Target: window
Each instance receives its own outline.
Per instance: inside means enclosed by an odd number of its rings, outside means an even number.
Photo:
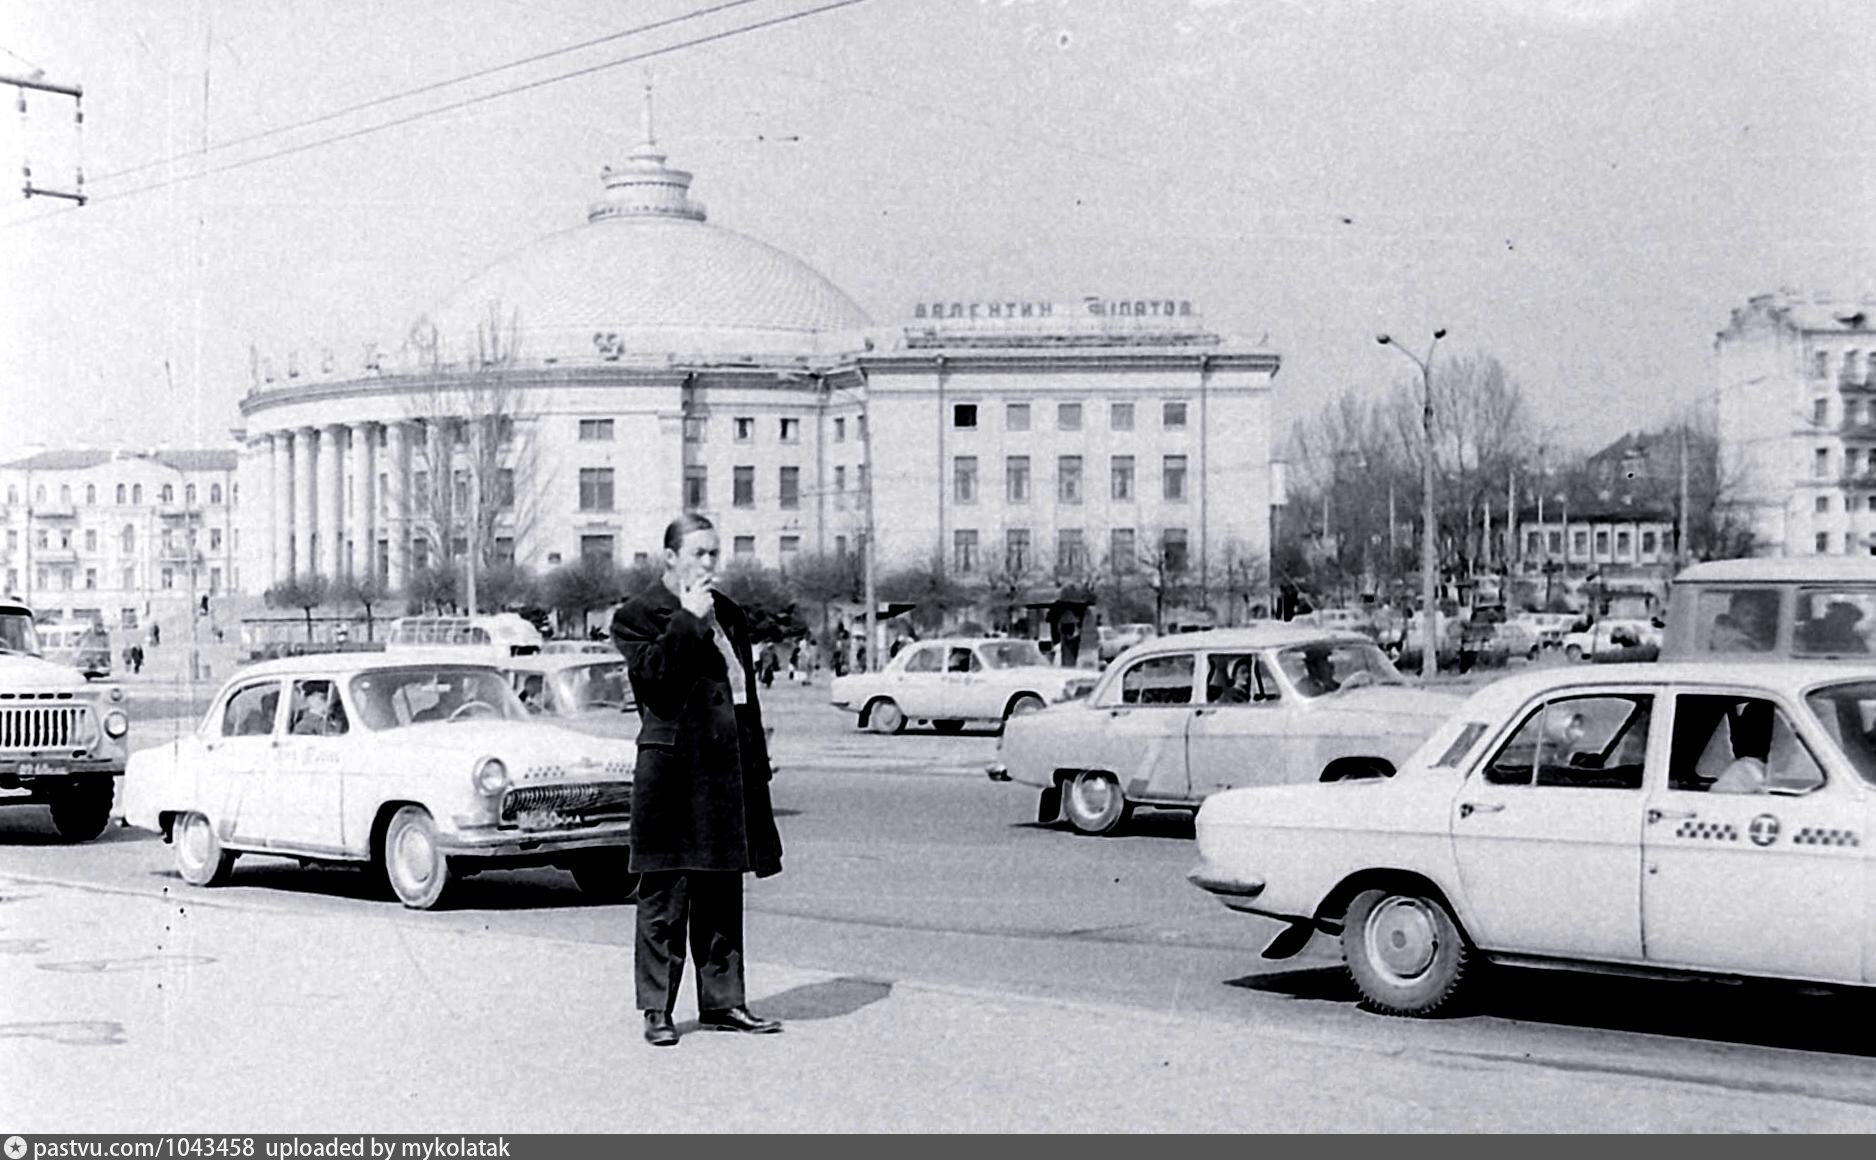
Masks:
[[[903,671],[907,673],[938,673],[942,671],[943,665],[944,646],[938,645],[913,646],[903,663]]]
[[[38,528],[35,537],[36,546],[42,549],[49,548],[50,544],[50,540],[49,529],[43,528]]]
[[[1845,450],[1844,457],[1844,471],[1846,475],[1854,476],[1857,472],[1859,453],[1855,448]]]
[[[120,554],[127,555],[133,554],[135,549],[136,535],[134,525],[125,524],[120,534]]]
[[[1563,551],[1563,532],[1559,530],[1554,530],[1547,533],[1548,537],[1548,552],[1553,555],[1561,555]]]
[[[754,506],[754,480],[755,468],[751,465],[740,465],[733,468],[733,486],[732,503],[735,508],[750,508]]]
[[[800,434],[800,419],[795,417],[780,417],[779,422],[779,441],[783,443],[798,443]]]
[[[707,468],[703,465],[690,465],[685,468],[685,505],[687,509],[695,511],[708,507]]]
[[[1187,457],[1183,455],[1168,455],[1163,458],[1163,497],[1166,501],[1183,502],[1186,498],[1187,466]]]
[[[223,502],[223,491],[220,483],[211,484],[210,491],[210,501],[211,505],[221,505]]]
[[[753,557],[755,553],[755,537],[751,535],[738,535],[733,538],[733,555],[737,558],[748,559]]]
[[[800,536],[792,535],[782,535],[779,540],[779,557],[781,565],[784,569],[797,557],[800,547]]]
[[[1820,426],[1826,424],[1828,412],[1828,398],[1819,398],[1814,400],[1814,407],[1812,419],[1814,424]]]
[[[174,496],[173,484],[165,484],[160,488],[159,495],[159,502],[165,504],[169,504],[173,502]]]
[[[160,581],[162,590],[172,590],[174,587],[174,570],[166,567],[161,570]]]
[[[1641,550],[1644,555],[1654,555],[1658,550],[1659,538],[1657,532],[1645,530],[1641,534]]]
[[[837,510],[845,510],[845,497],[847,478],[847,468],[842,465],[834,468],[835,505]]]
[[[614,511],[614,471],[610,468],[584,468],[579,470],[579,511]]]
[[[515,505],[515,468],[499,468],[497,473],[495,502],[498,510],[505,511],[513,509]]]
[[[953,427],[959,429],[975,429],[977,425],[977,413],[978,409],[976,404],[953,404]]]
[[[584,442],[614,442],[614,419],[580,419],[578,425],[578,440]]]
[[[1116,501],[1132,501],[1134,497],[1134,456],[1112,456],[1110,472],[1110,498]]]
[[[454,469],[452,476],[452,501],[456,510],[467,513],[470,505],[469,488],[469,471],[465,468]]]
[[[1122,573],[1131,572],[1137,563],[1135,532],[1133,528],[1115,528],[1110,531],[1109,566],[1112,571]]]
[[[1541,531],[1533,530],[1527,533],[1525,544],[1525,554],[1533,556],[1541,554],[1543,543]]]
[[[84,573],[83,587],[87,590],[95,590],[97,587],[97,572],[95,568],[87,568]]]
[[[1110,429],[1117,431],[1129,431],[1134,429],[1134,404],[1130,402],[1115,402],[1110,404]]]
[[[1184,429],[1187,424],[1187,403],[1182,400],[1169,400],[1162,403],[1162,427],[1167,430]]]
[[[1062,504],[1080,504],[1082,500],[1082,490],[1083,462],[1081,456],[1062,456],[1058,458],[1057,481],[1057,501]]]
[[[1006,458],[1006,501],[1015,504],[1028,502],[1030,487],[1030,461],[1028,456],[1011,456]]]
[[[1456,766],[1465,755],[1489,728],[1488,724],[1483,722],[1467,722],[1448,748],[1434,764],[1435,768],[1448,768]]]
[[[1866,509],[1872,512],[1876,512],[1876,493],[1867,497],[1866,505]]]
[[[92,484],[87,484],[85,490],[85,503],[89,506],[93,506],[97,503],[96,494],[96,486]]]
[[[187,483],[184,489],[184,501],[186,505],[191,507],[195,506],[197,499],[197,491],[195,483]]]
[[[428,514],[430,510],[430,499],[429,474],[424,471],[413,471],[411,483],[412,501],[414,509],[418,514]]]
[[[1573,555],[1579,558],[1586,557],[1588,553],[1589,538],[1587,530],[1574,530],[1572,536],[1572,542],[1571,547]]]
[[[118,505],[122,505],[126,503],[127,486],[119,482],[115,489],[115,500]],[[11,488],[9,488],[9,503],[17,502],[16,496]]]
[[[977,498],[978,459],[974,456],[956,456],[954,460],[953,474],[954,486],[954,501],[961,504],[975,503]]]
[[[1814,511],[1817,513],[1827,513],[1830,509],[1830,501],[1828,496],[1824,495],[1820,495],[1814,498]]]
[[[134,567],[128,566],[122,569],[121,584],[121,588],[127,591],[135,588],[135,571]]]
[[[800,505],[800,468],[796,466],[783,466],[779,468],[778,489],[778,499],[779,507],[786,510],[798,509]]]
[[[515,538],[511,536],[497,536],[495,542],[494,559],[497,564],[511,566],[515,564]]]
[[[139,483],[132,486],[132,501],[133,505],[143,505],[143,486]]]
[[[741,443],[752,442],[754,434],[754,425],[755,421],[753,417],[743,416],[732,419],[733,425],[734,441]]]
[[[1829,472],[1829,453],[1827,448],[1818,448],[1814,450],[1813,467],[1813,478],[1826,478]]]
[[[84,533],[84,541],[85,551],[89,553],[98,551],[98,535],[96,529],[86,529]]]
[[[1615,546],[1616,559],[1627,559],[1631,557],[1632,539],[1630,530],[1618,530],[1616,533]]]
[[[1087,550],[1083,531],[1079,529],[1059,529],[1057,535],[1055,564],[1057,576],[1069,577],[1081,575],[1087,571]]]
[[[1005,427],[1007,431],[1014,432],[1027,431],[1031,429],[1031,420],[1030,403],[1011,403],[1006,405],[1006,418]]]
[[[976,572],[978,564],[978,551],[979,541],[977,529],[955,529],[953,535],[953,570],[962,575],[970,575]]]
[[[1188,568],[1188,543],[1187,530],[1183,528],[1168,528],[1163,531],[1161,549],[1166,572],[1171,575],[1182,575]]]
[[[1189,704],[1192,699],[1193,678],[1196,667],[1193,654],[1183,653],[1145,659],[1128,669],[1121,678],[1121,702],[1125,704]]]
[[[608,534],[585,534],[580,537],[580,556],[582,560],[598,560],[609,562],[615,560],[615,536]]]
[[[379,473],[376,494],[378,502],[378,515],[381,519],[388,518],[389,508],[389,473]]]
[[[983,672],[984,662],[970,647],[951,647],[946,650],[945,671],[957,673]]]
[[[1642,783],[1652,698],[1643,695],[1561,697],[1535,710],[1487,763],[1484,780],[1495,785],[1640,790]]]
[[[1010,529],[1006,531],[1005,570],[1013,576],[1018,576],[1027,571],[1030,565],[1030,533],[1028,529]]]
[[[1067,431],[1080,430],[1082,426],[1082,405],[1078,403],[1058,403],[1057,408],[1057,429]]]
[[[59,501],[62,506],[69,506],[72,502],[72,491],[70,485],[62,484],[59,488]]]
[[[1610,538],[1608,530],[1600,529],[1595,532],[1595,549],[1597,557],[1605,557],[1609,554]]]
[[[834,420],[834,442],[844,442],[846,439],[846,421],[844,417],[836,417]]]
[[[232,695],[225,705],[220,731],[222,736],[266,736],[272,732],[279,700],[279,683],[272,680],[246,686]]]
[[[1829,542],[1828,533],[1821,532],[1816,534],[1814,547],[1817,554],[1827,554],[1829,551]]]
[[[837,535],[835,538],[835,554],[837,558],[845,558],[848,554],[848,537],[845,535]]]
[[[219,550],[222,545],[222,529],[218,528],[211,528],[209,531],[209,546],[211,550]]]
[[[332,682],[324,679],[294,681],[288,719],[288,732],[295,735],[316,736],[338,736],[347,732],[348,725],[342,703]]]
[[[1677,697],[1668,776],[1670,790],[1685,792],[1751,794],[1802,794],[1821,787],[1826,779],[1820,765],[1798,737],[1786,713],[1771,700],[1718,694],[1685,694]],[[1819,715],[1827,731],[1841,731],[1847,719],[1834,711]],[[1861,714],[1852,714],[1847,722],[1860,727]],[[1862,737],[1860,728],[1852,731],[1856,741]],[[1812,694],[1814,708],[1819,695]]]

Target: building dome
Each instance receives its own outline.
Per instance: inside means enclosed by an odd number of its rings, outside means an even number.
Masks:
[[[588,223],[538,240],[485,269],[451,294],[418,325],[418,347],[432,324],[443,362],[456,363],[477,358],[477,333],[487,332],[496,313],[514,330],[516,356],[522,364],[701,364],[789,362],[856,351],[872,321],[843,291],[802,261],[770,245],[707,223],[705,209],[687,195],[692,174],[666,166],[647,125],[646,140],[622,167],[602,170],[603,196],[589,209]]]

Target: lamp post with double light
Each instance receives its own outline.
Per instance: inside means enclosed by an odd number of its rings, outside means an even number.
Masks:
[[[1437,576],[1433,454],[1433,401],[1431,393],[1431,365],[1436,345],[1447,333],[1443,327],[1433,331],[1426,357],[1419,357],[1385,333],[1377,336],[1378,344],[1392,347],[1415,364],[1421,375],[1423,390],[1422,426],[1425,445],[1422,457],[1422,507],[1423,529],[1422,556],[1422,595],[1423,607],[1421,667],[1422,676],[1429,679],[1437,673],[1436,602],[1436,580]]]

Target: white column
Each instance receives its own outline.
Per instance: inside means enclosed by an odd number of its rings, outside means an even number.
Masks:
[[[268,436],[270,445],[271,515],[271,556],[269,585],[291,578],[294,572],[293,539],[293,509],[292,438],[289,432],[277,431]]]
[[[387,425],[386,469],[388,489],[387,535],[389,543],[389,586],[394,590],[402,590],[408,582],[409,564],[408,477],[408,423],[395,422]]]
[[[335,579],[342,575],[343,560],[343,493],[342,454],[339,444],[340,426],[332,425],[319,428],[317,433],[318,455],[316,468],[318,479],[317,520],[319,543],[317,568],[329,579]]]
[[[375,504],[376,455],[375,450],[377,424],[362,423],[352,425],[350,463],[352,478],[352,504],[346,515],[352,542],[351,570],[354,576],[363,579],[374,574],[376,529]]]
[[[317,570],[313,549],[316,511],[314,481],[315,459],[314,433],[312,428],[299,428],[293,434],[293,471],[292,508],[293,564],[296,575],[307,575]]]

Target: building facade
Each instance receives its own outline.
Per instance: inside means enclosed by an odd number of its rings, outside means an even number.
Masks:
[[[1870,372],[1876,351],[1876,298],[1852,302],[1785,292],[1755,296],[1735,312],[1716,338],[1720,468],[1731,498],[1749,517],[1755,555],[1876,555],[1876,377]]]
[[[602,171],[604,191],[585,224],[544,239],[482,272],[424,318],[395,351],[287,362],[284,375],[259,358],[243,403],[244,574],[255,591],[297,574],[370,576],[399,591],[418,573],[471,554],[545,571],[588,555],[625,563],[656,551],[663,526],[678,510],[702,511],[718,525],[726,557],[785,568],[801,555],[862,552],[871,520],[881,569],[932,564],[964,581],[1013,572],[1042,583],[1164,552],[1197,581],[1230,560],[1267,564],[1270,501],[1269,396],[1279,357],[1208,331],[1189,302],[1167,299],[920,302],[903,325],[878,327],[848,296],[798,259],[713,224],[689,193],[691,174],[669,167],[649,132],[624,166]]]
[[[212,597],[241,588],[238,457],[232,449],[139,452],[92,450],[47,451],[0,466],[4,538],[0,552],[6,592],[23,600],[42,615],[99,621],[112,628],[134,628],[155,619],[187,611],[191,598]]]

